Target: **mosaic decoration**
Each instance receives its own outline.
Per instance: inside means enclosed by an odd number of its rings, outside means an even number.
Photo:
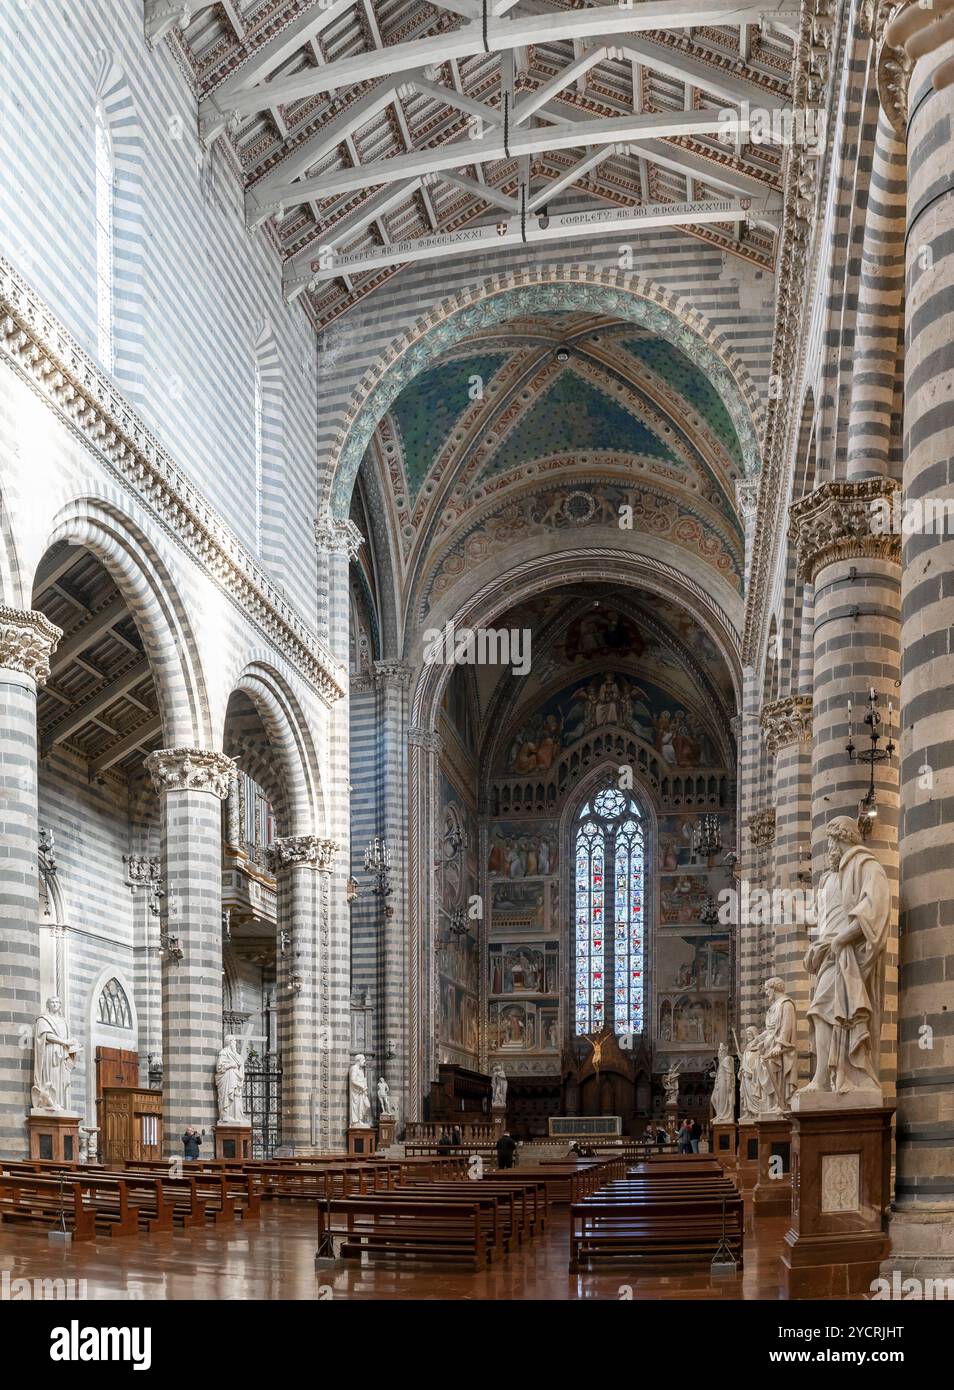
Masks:
[[[628,353],[636,357],[688,401],[705,421],[739,467],[743,469],[743,460],[737,433],[731,417],[723,401],[706,376],[679,350],[662,338],[645,336],[625,339],[622,344]]]
[[[750,408],[733,373],[701,335],[673,310],[656,300],[660,288],[632,277],[632,288],[567,281],[517,287],[484,298],[447,316],[428,330],[392,361],[359,409],[345,439],[337,461],[331,501],[334,516],[347,516],[355,477],[378,421],[419,373],[434,365],[436,357],[480,330],[520,316],[555,309],[565,312],[580,309],[611,315],[624,322],[634,323],[673,344],[699,368],[727,407],[740,443],[747,477],[757,476],[760,464],[760,445],[751,411],[760,409],[754,392]]]
[[[391,409],[391,418],[396,422],[400,437],[408,486],[412,496],[416,496],[428,474],[436,454],[456,424],[459,417],[471,402],[470,381],[476,375],[486,384],[506,359],[506,354],[479,354],[445,361],[421,372],[411,387],[396,398]]]

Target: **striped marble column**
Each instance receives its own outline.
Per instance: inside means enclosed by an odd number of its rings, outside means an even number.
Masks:
[[[751,666],[743,670],[742,710],[734,717],[737,721],[738,772],[737,847],[739,858],[736,886],[744,897],[745,890],[762,886],[762,852],[753,843],[750,832],[751,819],[757,815],[762,804],[762,789],[760,783],[760,740],[759,719],[761,698],[758,674]],[[764,1003],[761,992],[763,978],[760,934],[757,925],[743,919],[740,912],[737,933],[740,1037],[749,1024],[761,1028],[764,1015]],[[748,480],[736,484],[737,502],[744,526],[745,544],[745,579],[748,586],[757,520],[758,483]]]
[[[0,791],[3,801],[0,817],[0,1157],[19,1158],[28,1156],[28,1141],[24,1121],[31,1107],[33,1022],[41,1007],[40,988],[36,691],[50,675],[50,658],[62,634],[41,612],[0,607]]]
[[[407,1087],[409,1120],[422,1119],[422,1104],[431,1080],[437,1077],[437,1041],[438,997],[435,943],[438,935],[435,900],[436,809],[438,804],[438,774],[441,739],[435,731],[412,726],[408,731],[408,913],[407,917],[408,995]]]
[[[345,1149],[348,1118],[347,1094],[351,1036],[350,984],[351,980],[350,905],[348,901],[349,862],[347,853],[330,860],[320,876],[319,952],[321,1027],[325,1047],[319,1082],[317,1145],[322,1150],[337,1151]],[[316,529],[320,571],[325,577],[326,588],[319,623],[338,662],[346,672],[349,656],[350,622],[349,565],[363,539],[352,522],[331,522]],[[330,714],[323,782],[327,839],[340,847],[349,845],[350,833],[350,703],[347,694],[333,704]]]
[[[890,1225],[892,1244],[890,1268],[933,1277],[954,1277],[954,965],[954,552],[951,522],[938,527],[929,520],[930,507],[947,506],[954,515],[954,360],[951,349],[954,290],[954,87],[934,92],[931,77],[938,64],[954,59],[954,44],[948,43],[916,66],[911,77],[908,135],[908,215],[903,489],[907,524],[903,542],[902,590],[901,789],[901,993],[900,997],[896,1199]]]
[[[390,849],[392,894],[382,905],[378,956],[380,985],[376,993],[383,1007],[376,1022],[381,1051],[376,1071],[387,1078],[392,1097],[398,1100],[398,1118],[407,1114],[407,989],[408,971],[407,948],[407,708],[411,671],[405,663],[381,660],[375,664],[380,734],[380,795],[381,833]]]
[[[799,1074],[808,1079],[808,1005],[810,981],[802,961],[809,942],[808,934],[811,880],[811,769],[812,701],[811,695],[790,695],[763,707],[761,722],[770,755],[775,758],[775,809],[774,904],[774,971],[783,978],[797,1009]]]
[[[165,1141],[168,1154],[181,1154],[180,1136],[187,1124],[206,1130],[205,1156],[212,1152],[212,1130],[217,1118],[214,1068],[223,1040],[222,1009],[222,801],[227,797],[234,762],[222,753],[209,750],[177,748],[151,752],[144,763],[161,798],[161,850],[165,895],[162,901],[163,963],[162,994],[163,1036],[163,1097]]]
[[[812,811],[813,880],[816,884],[824,866],[826,824],[836,814],[858,818],[860,805],[870,786],[870,766],[849,760],[847,708],[851,699],[856,748],[866,747],[867,728],[863,723],[870,688],[876,691],[886,726],[889,703],[894,703],[896,743],[900,671],[900,536],[882,526],[883,508],[894,504],[896,484],[886,477],[864,480],[827,482],[791,508],[790,539],[797,541],[800,578],[814,585]],[[887,1098],[893,1097],[896,1075],[897,995],[897,920],[899,777],[897,756],[876,766],[874,775],[877,809],[867,842],[885,868],[892,885],[892,919],[885,968],[885,994],[881,1036],[881,1082]]]
[[[282,1064],[281,1138],[283,1151],[290,1154],[307,1151],[318,1144],[319,1099],[332,1041],[330,1028],[323,1020],[321,950],[320,935],[323,904],[323,886],[334,865],[338,844],[312,835],[292,835],[275,840],[269,850],[270,867],[275,874],[277,891],[278,943],[276,962],[276,991],[278,1014],[278,1041]]]

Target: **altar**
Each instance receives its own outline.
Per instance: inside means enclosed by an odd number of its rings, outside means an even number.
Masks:
[[[550,1138],[620,1138],[622,1134],[622,1120],[620,1116],[549,1116],[548,1122]]]

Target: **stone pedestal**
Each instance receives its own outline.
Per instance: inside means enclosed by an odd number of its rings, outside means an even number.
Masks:
[[[754,1216],[771,1215],[790,1215],[792,1195],[791,1159],[792,1143],[792,1121],[786,1116],[759,1119],[755,1125],[758,1135],[758,1175],[753,1194],[753,1212]]]
[[[377,1144],[379,1149],[388,1148],[394,1141],[396,1120],[394,1116],[380,1115],[378,1122]]]
[[[79,1139],[79,1126],[82,1116],[76,1113],[51,1113],[35,1110],[25,1119],[29,1138],[30,1160],[53,1160],[59,1162],[78,1162],[80,1154]]]
[[[229,1159],[248,1160],[252,1158],[252,1133],[250,1125],[223,1123],[215,1125],[214,1136],[214,1156],[218,1159]]]
[[[492,1111],[492,1136],[495,1141],[506,1131],[506,1107],[495,1107]]]
[[[738,1141],[736,1124],[734,1122],[718,1123],[711,1124],[711,1153],[720,1160],[723,1166],[735,1166],[736,1162]]]
[[[758,1176],[758,1133],[755,1121],[740,1121],[738,1128],[736,1163],[737,1169],[736,1175],[741,1191],[748,1192],[754,1189]]]
[[[782,1255],[782,1287],[786,1298],[859,1297],[868,1293],[890,1246],[885,1227],[889,1196],[891,1107],[795,1112],[792,1117],[793,1188],[791,1228],[785,1236]]]
[[[348,1142],[347,1152],[350,1157],[368,1157],[376,1151],[376,1141],[377,1137],[374,1130],[369,1127],[349,1127],[347,1132]]]

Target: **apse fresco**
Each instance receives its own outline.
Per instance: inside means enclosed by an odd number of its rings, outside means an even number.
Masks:
[[[560,754],[586,736],[603,728],[616,727],[628,730],[654,746],[663,763],[674,770],[718,766],[720,759],[709,735],[696,714],[662,688],[644,679],[637,680],[611,668],[577,683],[572,683],[549,698],[518,728],[503,755],[507,771],[518,774],[549,770]]]
[[[493,943],[488,947],[490,992],[491,996],[512,995],[554,995],[559,987],[559,942],[531,943],[521,941],[514,943]]]
[[[442,838],[459,826],[464,836],[464,846],[439,869],[438,880],[440,911],[438,915],[439,1023],[439,1053],[441,1061],[475,1068],[478,1063],[479,1031],[479,943],[475,926],[467,937],[450,932],[450,914],[460,907],[467,911],[470,898],[477,893],[477,826],[473,811],[443,770],[440,776],[440,806],[439,827]]]
[[[491,1053],[505,1054],[524,1053],[560,1053],[560,1001],[554,997],[546,1000],[513,1002],[492,999],[488,1012],[488,1042]]]
[[[538,934],[553,929],[557,915],[556,904],[558,889],[557,881],[548,882],[542,879],[519,879],[493,883],[491,887],[491,930],[511,934],[530,932]]]
[[[523,822],[502,821],[491,825],[487,869],[492,876],[498,875],[512,880],[553,874],[557,871],[559,858],[557,827],[555,823]]]

